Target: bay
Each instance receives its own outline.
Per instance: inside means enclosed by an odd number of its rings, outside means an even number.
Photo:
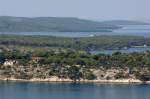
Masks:
[[[150,51],[150,47],[135,47],[126,49],[114,50],[116,49],[108,50],[93,50],[89,52],[92,54],[104,54],[111,55],[116,52],[127,53],[133,53],[134,52],[141,53],[145,51]]]
[[[148,37],[149,39],[150,35],[150,25],[125,25],[123,26],[122,27],[122,28],[115,30],[111,32],[0,32],[0,34],[6,34],[21,35],[35,35],[50,36],[65,37],[91,37],[96,36],[107,35],[111,36],[113,35],[128,36],[141,36]]]

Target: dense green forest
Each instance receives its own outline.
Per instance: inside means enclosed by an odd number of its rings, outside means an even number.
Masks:
[[[126,47],[131,48],[129,47],[136,46],[143,46],[144,44],[148,46],[150,46],[150,39],[148,38],[141,37],[129,36],[101,36],[97,37],[79,38],[71,38],[61,37],[43,36],[25,36],[7,35],[0,35],[0,45],[2,49],[2,46],[7,46],[28,47],[47,47],[64,48],[69,48],[79,50],[95,50],[112,49],[120,49]]]
[[[150,67],[150,51],[146,51],[142,53],[135,53],[137,52],[126,54],[127,53],[116,52],[111,55],[107,55],[103,54],[94,55],[87,53],[84,51],[79,51],[67,50],[59,49],[58,51],[54,50],[36,49],[35,51],[21,52],[17,50],[11,51],[4,51],[0,52],[0,58],[15,60],[21,61],[20,62],[21,64],[28,65],[30,60],[33,58],[31,57],[41,57],[40,61],[38,61],[40,65],[41,64],[48,64],[55,63],[61,65],[61,64],[72,65],[84,65],[88,67],[89,66],[94,66],[95,68],[98,67],[102,66],[106,68],[109,67],[118,67],[118,66],[123,68],[126,67]]]

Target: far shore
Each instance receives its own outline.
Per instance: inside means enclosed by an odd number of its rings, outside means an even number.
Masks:
[[[124,84],[133,84],[131,83],[140,84],[150,84],[150,81],[145,81],[145,82],[135,79],[119,79],[115,80],[79,80],[81,81],[77,80],[76,82],[87,83],[109,83]],[[35,78],[27,80],[28,79],[22,79],[8,78],[0,78],[0,81],[8,81],[23,82],[57,82],[70,83],[75,82],[73,80],[69,79],[48,79],[50,78],[45,79]]]

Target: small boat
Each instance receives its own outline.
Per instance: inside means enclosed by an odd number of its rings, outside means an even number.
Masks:
[[[93,37],[96,35],[92,34],[88,36]]]
[[[147,47],[146,43],[145,45],[144,43],[143,47]]]

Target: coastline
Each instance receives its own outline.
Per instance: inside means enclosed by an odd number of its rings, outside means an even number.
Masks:
[[[144,82],[137,79],[124,79],[110,80],[82,80],[84,79],[80,80],[81,81],[77,80],[76,82],[85,83],[104,83],[108,84],[106,83],[110,84],[108,83],[119,84],[134,84],[132,83],[137,84],[150,84],[150,81],[146,81]],[[69,79],[51,79],[49,78],[45,79],[35,78],[27,80],[28,79],[22,79],[8,78],[0,78],[0,81],[8,81],[23,82],[54,82],[58,83],[56,82],[60,83],[58,82],[62,83],[60,82],[65,83],[70,83],[75,82],[73,80]]]

